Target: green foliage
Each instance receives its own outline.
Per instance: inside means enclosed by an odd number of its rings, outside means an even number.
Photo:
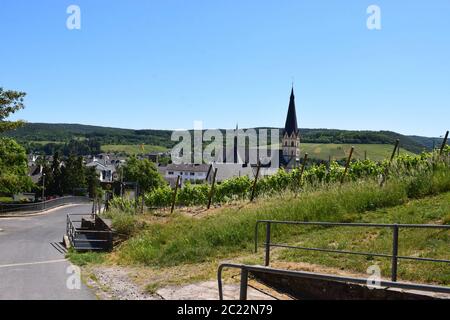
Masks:
[[[63,179],[62,183],[63,191],[66,194],[73,193],[74,195],[75,189],[82,188],[86,187],[86,180],[84,166],[82,157],[76,157],[71,154],[65,162],[65,164],[62,169],[61,172]]]
[[[201,219],[192,219],[181,216],[175,217],[170,224],[164,223],[158,223],[150,225],[145,229],[119,248],[118,254],[122,262],[151,265],[174,265],[184,263],[201,262],[216,257],[223,257],[230,253],[243,250],[250,250],[253,244],[255,221],[267,219],[298,221],[314,221],[349,222],[360,219],[377,209],[397,206],[405,203],[409,200],[407,180],[392,178],[381,188],[377,182],[369,180],[353,182],[342,185],[331,185],[318,191],[305,191],[301,197],[294,197],[269,200],[260,206],[245,208],[238,212],[234,209],[226,209],[216,215]],[[428,190],[441,193],[450,191],[450,171],[447,167],[430,173],[433,179],[421,180]],[[279,226],[273,230],[273,236],[280,240],[295,236],[291,229]],[[409,177],[413,180],[418,178]]]
[[[181,188],[177,195],[177,203],[181,205],[187,206],[198,205],[203,205],[207,204],[210,187],[206,184],[194,185],[188,182],[183,188]]]
[[[428,189],[423,180],[431,179],[431,175],[439,167],[449,168],[447,162],[438,160],[436,154],[428,153],[423,153],[418,156],[403,155],[395,159],[390,165],[388,161],[378,162],[370,160],[356,160],[351,163],[344,181],[358,181],[369,180],[378,181],[384,176],[404,180],[408,185],[408,197],[421,197],[425,194],[433,194],[433,191]],[[314,164],[305,170],[300,180],[300,169],[295,169],[290,172],[280,169],[276,174],[259,179],[256,188],[256,196],[270,196],[287,192],[293,192],[297,193],[302,189],[321,188],[331,184],[340,183],[344,173],[344,168],[337,161],[332,161],[328,168],[325,164]],[[213,199],[213,203],[224,203],[236,200],[249,199],[254,182],[245,176],[228,179],[216,185]],[[210,190],[210,185],[196,185],[186,184],[177,195],[176,204],[185,206],[200,205],[206,205]],[[172,204],[173,190],[166,186],[147,193],[146,198],[147,205],[153,207],[166,207]],[[416,177],[412,180],[408,177]]]
[[[150,192],[145,195],[145,204],[149,207],[169,207],[171,204],[173,200],[173,195],[174,191],[167,185],[166,185],[159,187]]]
[[[62,196],[64,193],[63,185],[65,184],[65,177],[64,177],[61,163],[61,159],[58,152],[54,154],[52,164],[45,163],[43,167],[43,174],[39,182],[39,186],[44,185],[45,189],[45,196],[52,195],[57,195]]]
[[[100,264],[104,262],[106,257],[106,253],[90,252],[78,252],[72,249],[70,249],[66,255],[67,258],[74,264],[80,266],[84,266],[90,264]]]
[[[237,177],[226,180],[221,183],[216,185],[216,189],[215,191],[213,200],[216,202],[221,203],[234,200],[242,200],[248,198],[251,190],[252,182],[247,176],[242,177]]]
[[[424,143],[422,137],[416,137],[406,136],[390,131],[353,131],[329,129],[300,129],[300,133],[302,138],[302,142],[306,143],[339,144],[383,144],[394,145],[396,140],[399,139],[401,147],[413,153],[419,153],[426,149],[430,149],[428,141]]]
[[[147,159],[140,160],[135,156],[131,156],[127,161],[123,168],[123,172],[125,181],[132,182],[137,182],[142,193],[148,192],[161,186],[162,186],[166,183],[159,173],[154,163],[153,163]]]
[[[0,138],[0,194],[7,195],[11,195],[16,193],[30,191],[33,186],[32,182],[28,175],[27,158],[24,149],[13,140],[6,138]]]
[[[108,211],[104,216],[112,220],[112,226],[116,233],[123,237],[127,238],[133,235],[138,229],[139,225],[136,216],[132,213],[134,213],[134,209],[130,211],[130,203],[119,203],[118,198],[114,198],[117,202],[114,205],[114,209]],[[122,211],[122,209],[125,205],[126,209]]]
[[[116,209],[117,210],[121,212],[123,212],[127,214],[133,214],[135,211],[136,205],[135,201],[119,197],[115,197],[109,201],[109,205],[112,210]]]
[[[88,167],[84,169],[85,173],[86,184],[87,184],[89,196],[91,198],[95,198],[98,196],[100,187],[99,176],[95,168],[96,167]]]
[[[21,128],[8,134],[22,143],[33,141],[40,142],[60,142],[65,143],[71,140],[82,140],[95,138],[101,145],[112,151],[127,150],[129,146],[133,147],[132,153],[140,153],[137,146],[144,144],[152,148],[157,146],[167,149],[172,148],[176,142],[171,141],[171,136],[172,132],[168,130],[136,130],[112,128],[73,124],[60,124],[28,123]],[[400,139],[402,148],[414,153],[419,153],[425,149],[431,150],[433,143],[433,138],[404,136],[393,132],[385,131],[354,131],[323,129],[299,129],[303,142],[308,143],[333,144],[354,144],[393,145],[396,139]],[[41,148],[38,144],[30,144],[30,149],[35,148],[38,150]],[[53,154],[56,150],[51,150],[46,154]],[[118,150],[118,145],[127,147],[122,147]],[[437,139],[436,143],[440,143]],[[64,154],[61,150],[57,150]]]
[[[6,120],[9,116],[19,110],[24,108],[23,99],[27,93],[10,90],[5,90],[0,86],[0,134],[6,131],[13,130],[23,125],[23,121],[14,121],[14,122]]]

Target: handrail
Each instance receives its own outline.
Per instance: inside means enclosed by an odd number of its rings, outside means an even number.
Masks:
[[[257,220],[255,228],[255,253],[257,252],[258,246],[258,238],[259,224],[266,224],[265,260],[265,266],[269,266],[270,262],[270,247],[276,247],[312,251],[345,254],[359,255],[379,257],[388,258],[392,258],[391,269],[391,279],[394,283],[397,279],[398,259],[407,260],[422,261],[442,263],[450,263],[450,260],[421,257],[402,256],[398,255],[398,250],[399,232],[400,228],[407,229],[407,228],[438,229],[450,230],[450,225],[416,224],[385,224],[363,223],[349,223],[327,222],[315,222],[293,221],[265,220]],[[359,252],[343,250],[338,250],[319,248],[312,248],[300,246],[295,246],[273,243],[271,241],[271,224],[303,225],[316,226],[347,227],[361,227],[384,228],[389,228],[393,230],[392,254],[373,253],[365,252]]]
[[[96,230],[83,229],[75,227],[75,222],[80,224],[83,220],[73,220],[71,216],[81,216],[90,217],[95,216],[91,213],[87,214],[67,214],[66,220],[66,224],[67,234],[70,242],[75,249],[79,249],[83,250],[85,249],[82,244],[78,248],[76,244],[81,244],[87,243],[92,244],[106,244],[101,246],[103,250],[111,250],[113,245],[112,230]],[[87,239],[80,237],[81,235],[92,236],[93,234],[94,238]],[[108,239],[104,239],[104,235],[106,235]],[[96,238],[94,236],[100,236],[100,239]],[[96,248],[97,251],[100,248]]]
[[[356,284],[367,284],[367,279],[317,273],[301,271],[297,271],[278,269],[262,266],[253,266],[240,264],[224,263],[219,266],[217,273],[219,295],[219,299],[223,301],[223,290],[222,273],[224,268],[235,268],[241,270],[240,289],[240,293],[239,300],[247,300],[248,282],[248,273],[253,271],[256,272],[262,272],[281,275],[320,280],[336,281],[341,282],[348,282]],[[410,290],[416,290],[430,292],[450,294],[450,287],[437,286],[433,285],[419,284],[399,282],[380,280],[379,287],[396,288]]]
[[[23,211],[26,212],[39,212],[63,205],[78,202],[90,202],[91,200],[90,198],[83,196],[66,196],[62,197],[44,201],[31,203],[0,203],[0,214],[5,214]]]

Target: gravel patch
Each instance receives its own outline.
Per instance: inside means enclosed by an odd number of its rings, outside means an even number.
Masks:
[[[88,285],[96,290],[97,295],[100,299],[111,300],[161,300],[160,296],[147,294],[143,289],[133,283],[129,276],[129,272],[125,269],[116,267],[109,267],[107,268],[95,268],[90,271],[94,275],[95,281],[91,277],[87,281]]]
[[[135,284],[132,278],[133,271],[126,268],[118,267],[94,267],[88,271],[92,276],[87,279],[88,286],[94,289],[98,298],[105,300],[219,300],[217,281],[213,280],[184,285],[168,286],[158,289],[155,294],[146,293],[145,289]],[[239,284],[224,284],[223,288],[224,292],[224,298],[227,300],[237,300],[239,297]],[[272,296],[250,287],[248,289],[248,300],[275,300]]]

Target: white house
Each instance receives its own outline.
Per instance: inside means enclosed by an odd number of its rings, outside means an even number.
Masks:
[[[95,160],[85,165],[87,166],[85,167],[95,167],[96,170],[99,175],[99,180],[102,182],[113,182],[117,177],[117,168],[115,165],[111,164],[106,164],[101,162],[97,160]]]
[[[181,180],[181,184],[188,182],[195,183],[201,181],[205,181],[207,177],[210,166],[206,164],[170,164],[165,167],[161,168],[160,169],[165,179],[173,186],[176,184],[177,177],[180,176]]]

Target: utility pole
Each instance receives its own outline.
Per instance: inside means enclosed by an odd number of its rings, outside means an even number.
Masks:
[[[121,166],[121,174],[120,189],[120,195],[123,200],[123,178],[124,180],[123,173],[123,166]]]
[[[43,209],[45,209],[45,179],[46,175],[44,172],[42,175],[43,178],[42,183],[42,195]]]

